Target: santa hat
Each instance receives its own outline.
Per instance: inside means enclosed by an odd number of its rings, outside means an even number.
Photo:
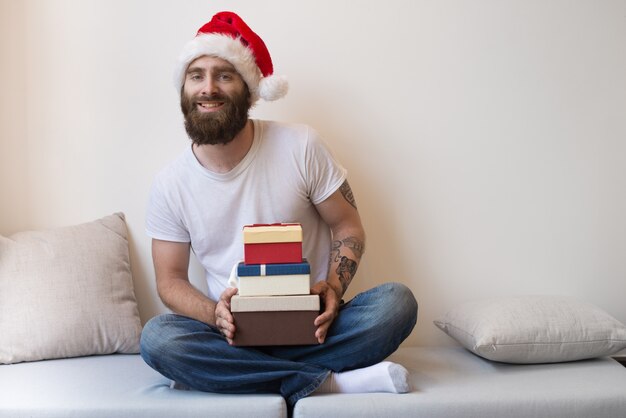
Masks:
[[[175,82],[180,92],[184,83],[186,70],[190,63],[198,57],[206,55],[219,57],[231,63],[246,83],[250,91],[253,104],[259,97],[267,101],[277,100],[285,96],[288,90],[288,83],[286,77],[273,75],[273,66],[268,49],[260,37],[250,29],[238,15],[232,12],[219,12],[211,20],[199,29],[195,38],[186,44],[180,56],[175,73]]]

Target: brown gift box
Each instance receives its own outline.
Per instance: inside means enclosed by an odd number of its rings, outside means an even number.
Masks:
[[[231,301],[231,310],[234,317],[236,329],[233,345],[240,346],[296,345],[318,344],[315,334],[314,320],[319,314],[320,304],[318,295],[277,296],[259,297],[246,297],[235,295]]]

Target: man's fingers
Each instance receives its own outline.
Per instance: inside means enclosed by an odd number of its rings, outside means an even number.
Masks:
[[[314,321],[314,325],[319,327],[319,326],[328,321],[332,318],[332,311],[330,312],[327,310],[316,317]]]
[[[333,321],[335,316],[335,313],[331,306],[327,306],[325,311],[321,314],[315,319],[314,324],[317,328],[315,336],[320,344],[324,342],[329,328]]]
[[[237,294],[238,290],[237,288],[228,288],[222,292],[215,308],[215,325],[231,346],[235,334],[236,328],[234,324],[234,319],[230,311],[230,303],[233,296]]]
[[[223,318],[218,318],[216,322],[217,327],[222,330],[227,330],[231,331],[234,330],[234,323],[231,321],[227,320]]]
[[[315,336],[320,344],[322,344],[325,340],[330,323],[327,322],[320,326],[319,326],[315,333]]]
[[[315,286],[311,288],[311,294],[318,294],[325,310],[314,320],[314,324],[317,328],[315,334],[316,338],[321,345],[325,341],[328,331],[338,313],[339,303],[339,299],[333,288],[332,288],[325,282],[318,282]]]
[[[329,298],[327,295],[323,300],[324,304],[324,311],[317,317],[315,321],[315,325],[318,326],[327,321],[332,321],[335,316],[337,312],[337,307],[338,305],[335,298]]]
[[[216,311],[216,320],[220,319],[230,323],[234,323],[234,319],[232,315],[228,309],[219,307]]]
[[[233,323],[226,320],[222,318],[218,318],[216,322],[216,325],[220,331],[222,335],[228,339],[230,339],[234,338],[235,327]]]

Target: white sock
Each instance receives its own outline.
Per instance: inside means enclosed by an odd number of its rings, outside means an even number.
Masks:
[[[410,388],[408,380],[408,371],[401,364],[385,361],[368,367],[340,373],[331,372],[328,377],[316,391],[319,393],[358,393],[379,392],[402,393],[409,392]]]

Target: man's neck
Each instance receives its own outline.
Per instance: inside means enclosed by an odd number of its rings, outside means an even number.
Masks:
[[[192,149],[197,159],[204,168],[217,173],[226,173],[230,171],[240,163],[246,155],[252,146],[254,135],[254,125],[249,119],[244,127],[235,137],[232,141],[225,145],[220,144],[212,145],[201,145],[193,144]]]

